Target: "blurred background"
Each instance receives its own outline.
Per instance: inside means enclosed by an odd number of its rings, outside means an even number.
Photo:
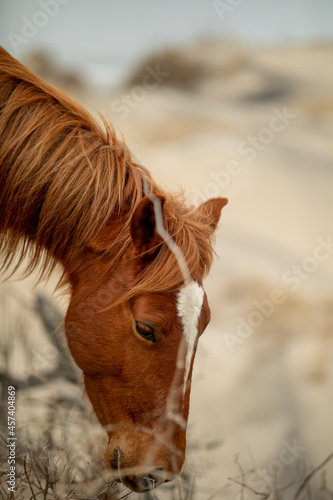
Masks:
[[[188,438],[188,457],[184,475],[179,485],[157,489],[156,498],[230,499],[279,498],[333,499],[333,463],[327,459],[333,451],[333,236],[332,219],[333,197],[333,3],[329,0],[185,0],[181,2],[149,0],[95,0],[0,0],[0,44],[28,67],[84,104],[96,116],[102,111],[123,134],[137,161],[147,166],[158,181],[172,190],[184,187],[190,204],[214,196],[227,196],[230,204],[224,209],[216,240],[217,259],[205,284],[212,312],[212,321],[200,342],[194,372]],[[57,275],[44,285],[34,286],[34,276],[21,280],[19,275],[0,286],[1,387],[11,384],[19,388],[18,420],[23,453],[30,457],[30,469],[45,490],[45,475],[52,475],[61,498],[114,498],[98,458],[106,440],[83,398],[78,376],[60,339],[62,332],[52,333],[66,310],[66,297],[53,293]],[[22,488],[22,498],[30,498],[31,490]],[[82,432],[91,438],[80,444]]]

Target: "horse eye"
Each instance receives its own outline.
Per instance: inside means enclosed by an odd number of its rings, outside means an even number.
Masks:
[[[150,341],[154,343],[156,343],[156,337],[154,328],[150,325],[149,324],[135,321],[135,327],[138,334],[145,339]]]

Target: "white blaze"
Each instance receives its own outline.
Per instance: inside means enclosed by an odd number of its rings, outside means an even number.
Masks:
[[[180,290],[177,296],[177,307],[178,315],[181,319],[183,327],[183,332],[187,347],[185,364],[184,387],[184,392],[189,374],[194,348],[198,333],[198,321],[200,316],[204,298],[204,290],[197,282],[193,281],[191,283]]]

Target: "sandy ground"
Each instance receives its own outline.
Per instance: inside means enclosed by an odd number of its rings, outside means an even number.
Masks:
[[[195,499],[222,498],[259,498],[254,493],[227,479],[231,477],[261,492],[273,487],[282,488],[293,482],[278,498],[292,498],[304,475],[320,464],[333,450],[333,298],[332,289],[333,267],[332,231],[333,147],[333,47],[323,46],[255,50],[222,43],[209,43],[183,49],[181,67],[197,68],[190,82],[175,73],[180,67],[165,67],[161,55],[161,68],[170,73],[153,90],[137,91],[147,66],[157,59],[144,63],[132,86],[97,94],[81,89],[69,89],[88,109],[105,113],[123,133],[128,144],[140,162],[148,167],[158,180],[172,189],[183,186],[193,202],[212,196],[227,196],[230,201],[223,213],[216,244],[217,259],[206,283],[212,314],[212,321],[200,342],[194,371],[189,427],[188,468],[195,476]],[[302,498],[332,498],[318,487],[325,485],[322,470],[311,482],[312,496],[308,488]],[[11,293],[30,294],[31,280],[4,285],[3,296],[10,287]],[[333,491],[333,463],[325,467],[327,486]],[[131,96],[132,107],[119,112],[119,103],[125,94]]]

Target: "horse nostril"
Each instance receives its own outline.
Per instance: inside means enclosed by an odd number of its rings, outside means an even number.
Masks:
[[[117,448],[115,448],[112,456],[109,460],[110,465],[112,470],[118,470],[119,466],[119,458],[120,450]]]

